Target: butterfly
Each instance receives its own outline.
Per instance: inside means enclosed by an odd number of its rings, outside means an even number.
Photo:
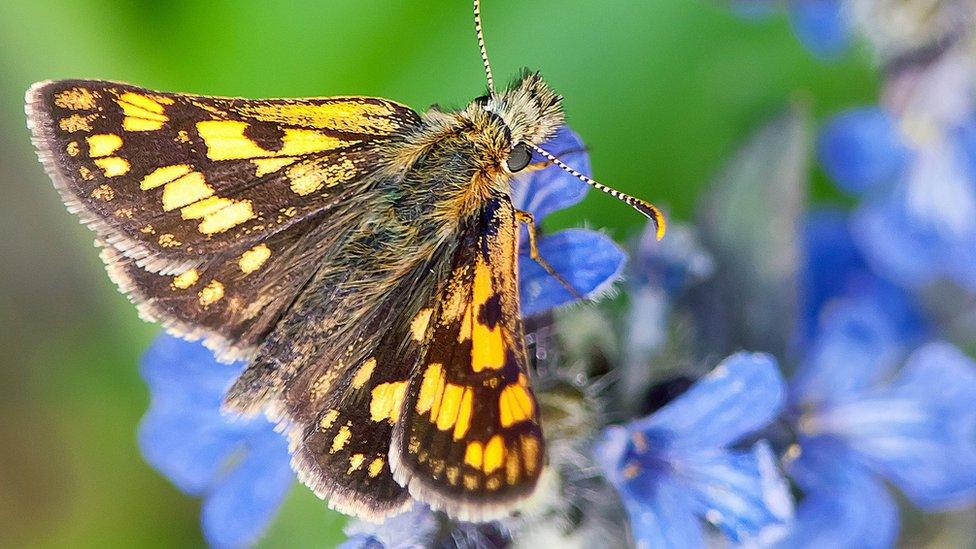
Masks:
[[[481,28],[479,1],[474,0],[475,24],[489,92],[454,113],[434,107],[422,114],[391,100],[361,96],[256,100],[158,92],[122,83],[93,80],[46,81],[33,85],[26,97],[28,121],[40,158],[67,207],[94,231],[109,275],[145,319],[158,322],[174,335],[201,340],[222,360],[245,360],[250,363],[226,394],[225,408],[242,414],[267,413],[288,435],[295,469],[301,481],[337,510],[376,521],[399,512],[416,500],[463,520],[487,520],[509,514],[533,494],[547,462],[538,404],[532,391],[519,302],[517,261],[521,226],[525,224],[534,260],[565,283],[536,251],[533,217],[513,206],[509,187],[514,174],[531,167],[532,151],[587,183],[634,206],[664,230],[664,218],[655,206],[607,187],[579,173],[540,146],[565,122],[560,98],[537,73],[524,73],[508,90],[496,91]]]

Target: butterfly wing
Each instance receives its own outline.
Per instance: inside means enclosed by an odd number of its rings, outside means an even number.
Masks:
[[[324,249],[313,236],[329,235],[328,226],[346,222],[354,205],[362,212],[372,174],[383,165],[383,149],[420,123],[418,115],[405,106],[383,99],[356,97],[309,99],[249,100],[162,93],[114,82],[70,80],[35,84],[27,93],[28,120],[39,156],[69,209],[96,231],[110,274],[149,319],[161,321],[180,336],[201,337],[225,359],[245,358],[310,276],[305,262],[299,270],[294,262],[314,260]]]
[[[483,520],[508,514],[514,505],[532,495],[544,465],[544,449],[537,402],[529,385],[523,329],[519,310],[517,269],[518,229],[514,208],[507,198],[490,199],[469,227],[451,261],[450,275],[436,301],[440,306],[429,324],[424,354],[412,372],[393,435],[390,458],[395,479],[416,498],[463,520]]]

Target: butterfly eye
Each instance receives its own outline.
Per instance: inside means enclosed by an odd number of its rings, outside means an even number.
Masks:
[[[531,157],[528,147],[525,143],[520,142],[514,146],[507,159],[507,165],[510,172],[517,172],[525,168],[529,164]]]
[[[476,103],[482,107],[487,105],[490,98],[488,95],[483,95],[476,98],[475,98],[473,102]]]

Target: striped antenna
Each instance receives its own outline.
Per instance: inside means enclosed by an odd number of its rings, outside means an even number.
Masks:
[[[488,87],[491,94],[495,94],[494,82],[486,47],[483,33],[480,10],[480,0],[474,0],[473,3],[475,27],[478,44],[483,62],[487,80]]]
[[[662,239],[666,231],[666,220],[662,212],[657,207],[650,203],[616,190],[600,183],[575,170],[561,161],[549,152],[534,144],[525,143],[530,147],[554,164],[585,183],[628,204],[647,217],[655,224],[656,236],[658,240]]]

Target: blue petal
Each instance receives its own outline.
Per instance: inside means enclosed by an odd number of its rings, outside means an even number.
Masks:
[[[388,518],[381,523],[373,523],[361,520],[353,520],[347,523],[343,531],[350,537],[350,541],[359,540],[349,548],[374,549],[372,548],[402,549],[426,547],[431,545],[441,526],[437,516],[426,505],[415,503],[410,509],[404,512]]]
[[[971,177],[976,178],[976,114],[973,114],[961,125],[953,132],[957,144],[961,151]]]
[[[790,4],[790,17],[796,36],[807,49],[822,59],[833,59],[848,49],[852,36],[850,25],[844,13],[842,1],[838,0],[793,0]]]
[[[826,547],[862,547],[870,549],[893,547],[899,528],[898,508],[883,485],[848,455],[843,448],[824,440],[804,443],[801,455],[791,468],[791,472],[807,492],[797,507],[796,518],[787,537],[776,546],[782,549],[816,549]]]
[[[704,546],[701,524],[691,509],[692,502],[688,499],[687,490],[667,479],[663,479],[647,497],[638,500],[623,494],[623,500],[629,516],[632,534],[636,545],[639,549],[659,548],[666,549],[693,549]]]
[[[738,353],[726,359],[679,397],[647,418],[634,422],[630,428],[648,433],[658,439],[663,432],[670,442],[669,452],[686,456],[702,450],[721,448],[767,425],[776,416],[783,404],[785,387],[774,358],[765,354]]]
[[[526,173],[515,178],[512,184],[512,200],[518,209],[531,212],[539,223],[549,213],[575,205],[583,199],[590,187],[554,164],[540,170]],[[564,125],[542,147],[565,163],[584,175],[591,176],[589,156],[582,141],[577,134]],[[532,164],[547,161],[537,153],[533,151]]]
[[[919,287],[929,283],[939,276],[947,252],[941,240],[919,225],[909,222],[909,218],[898,200],[891,199],[866,201],[853,215],[851,228],[854,237],[873,269],[886,278],[896,283],[910,288]]]
[[[265,530],[275,516],[295,477],[290,465],[290,459],[285,438],[269,429],[264,436],[251,438],[242,461],[222,479],[214,491],[205,498],[201,514],[201,521],[205,537],[213,547],[241,547],[253,544]]]
[[[688,456],[674,466],[675,476],[690,492],[694,500],[694,512],[722,530],[732,540],[739,543],[751,540],[766,544],[780,538],[785,532],[784,525],[792,519],[793,504],[787,483],[777,468],[775,457],[765,441],[756,444],[750,452],[725,452],[721,451],[705,452]]]
[[[238,363],[231,365],[218,363],[211,352],[198,342],[191,342],[164,334],[157,338],[143,356],[141,373],[151,392],[153,399],[169,405],[214,407],[220,405],[224,393],[243,368],[243,364]]]
[[[875,384],[892,370],[896,364],[901,346],[895,327],[878,303],[871,299],[850,299],[834,302],[832,307],[823,314],[819,334],[791,382],[791,401],[805,405],[822,402],[842,401]]]
[[[914,503],[927,510],[938,510],[973,503],[976,499],[976,378],[976,363],[952,345],[940,342],[927,345],[914,352],[890,387],[878,394],[874,401],[879,407],[875,409],[885,415],[878,421],[886,430],[852,442],[856,449],[870,458]],[[915,411],[915,415],[899,415],[899,410]]]
[[[613,240],[600,233],[582,229],[569,229],[539,239],[539,254],[580,294],[589,297],[597,297],[609,287],[621,274],[626,258],[625,253]],[[523,316],[530,316],[575,301],[574,295],[528,256],[528,249],[522,249],[519,261],[520,289]]]
[[[184,412],[177,410],[161,411],[152,407],[141,422],[138,437],[141,451],[146,461],[165,476],[180,489],[189,494],[199,496],[211,488],[228,459],[241,445],[241,433],[233,426],[229,426],[217,410],[205,411],[191,409]]]
[[[803,226],[803,241],[804,261],[800,276],[801,295],[803,312],[802,317],[804,341],[809,341],[817,328],[819,315],[825,304],[832,299],[841,296],[860,278],[868,276],[866,264],[849,231],[847,213],[836,209],[822,209],[809,212]]]
[[[237,448],[244,437],[268,424],[262,419],[257,422],[238,421],[232,422],[219,411],[223,393],[240,371],[240,366],[221,364],[215,361],[211,352],[198,343],[191,343],[166,335],[158,338],[143,357],[142,373],[151,391],[151,406],[140,425],[138,437],[141,450],[147,462],[169,478],[178,488],[190,494],[199,495],[210,488],[228,456]]]
[[[896,120],[887,112],[877,107],[868,107],[848,111],[834,117],[821,131],[818,146],[819,158],[825,170],[840,187],[852,193],[860,193],[877,185],[895,180],[905,168],[909,153],[900,136]]]

